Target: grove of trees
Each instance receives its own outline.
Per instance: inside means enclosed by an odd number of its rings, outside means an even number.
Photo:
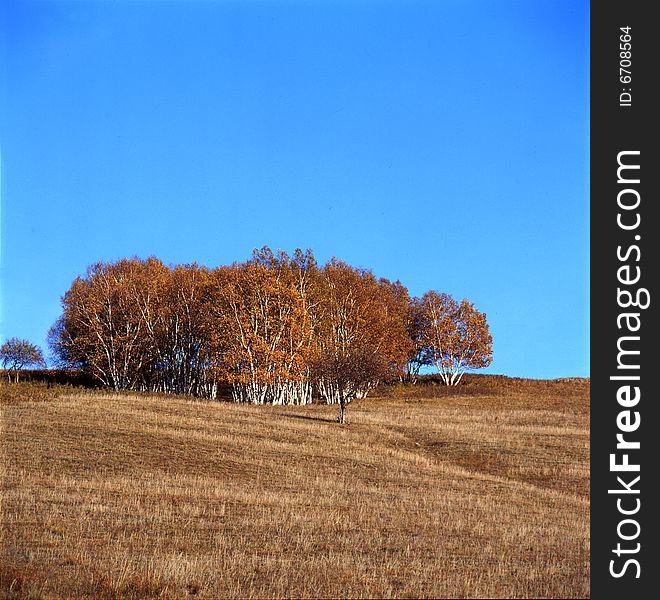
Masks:
[[[492,339],[485,316],[466,300],[458,302],[446,294],[429,291],[420,298],[411,298],[404,284],[377,277],[371,272],[334,259],[319,267],[311,251],[296,250],[292,256],[265,248],[254,251],[250,261],[209,269],[198,264],[167,266],[158,259],[127,259],[91,265],[84,276],[76,278],[62,299],[62,314],[49,333],[49,345],[60,366],[80,369],[93,375],[102,384],[116,389],[149,390],[215,398],[220,383],[230,383],[234,400],[240,402],[286,404],[308,404],[314,392],[327,403],[339,404],[342,410],[354,398],[363,396],[384,379],[400,377],[414,381],[422,366],[436,367],[446,385],[457,385],[466,370],[486,366],[492,361]]]

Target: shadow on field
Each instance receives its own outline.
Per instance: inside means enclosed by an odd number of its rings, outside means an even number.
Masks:
[[[278,412],[277,415],[286,417],[291,418],[304,420],[317,421],[331,423],[337,423],[337,418],[324,417],[318,416],[314,416],[291,414],[282,412]]]

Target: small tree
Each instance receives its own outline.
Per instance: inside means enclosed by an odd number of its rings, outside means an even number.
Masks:
[[[8,378],[11,383],[13,373],[15,383],[19,383],[19,370],[27,366],[45,366],[43,354],[40,348],[26,340],[20,339],[15,337],[6,341],[0,348],[0,358],[4,369],[9,369]]]
[[[311,373],[317,383],[324,381],[332,386],[335,391],[340,408],[338,423],[346,424],[345,411],[347,405],[360,394],[368,386],[382,379],[388,371],[388,365],[383,358],[368,351],[362,350],[356,350],[343,353],[335,353],[328,351],[317,354],[311,362]]]

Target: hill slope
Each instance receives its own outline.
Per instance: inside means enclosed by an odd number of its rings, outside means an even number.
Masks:
[[[2,522],[1,593],[8,597],[262,597],[267,596],[326,597],[430,596],[441,597],[583,597],[588,594],[588,383],[580,382],[515,384],[480,395],[455,395],[431,399],[405,397],[361,400],[349,406],[347,427],[334,423],[335,407],[260,407],[130,395],[58,392],[35,385],[2,389]]]

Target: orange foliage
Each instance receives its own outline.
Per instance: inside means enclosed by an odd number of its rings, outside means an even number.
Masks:
[[[492,342],[485,319],[468,301],[457,303],[447,295],[429,292],[420,300],[410,299],[404,285],[375,277],[373,273],[334,259],[319,268],[311,251],[296,250],[292,257],[281,251],[276,254],[266,247],[254,252],[251,260],[210,270],[196,264],[168,267],[155,257],[144,260],[135,258],[91,265],[85,276],[76,278],[62,299],[63,313],[50,332],[50,345],[62,366],[75,367],[93,375],[100,383],[114,388],[158,391],[215,397],[219,381],[232,383],[234,400],[259,403],[300,404],[311,402],[313,383],[327,402],[349,401],[364,394],[385,377],[403,374],[411,356],[424,356],[424,360],[432,360],[449,383],[457,383],[465,369],[489,365]],[[346,368],[352,359],[358,368]]]

